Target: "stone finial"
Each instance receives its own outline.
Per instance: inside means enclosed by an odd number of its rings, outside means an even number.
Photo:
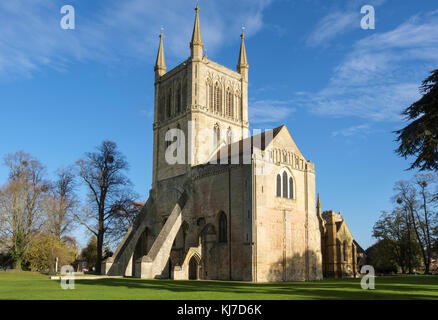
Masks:
[[[158,74],[156,75],[160,76],[164,75],[167,71],[165,60],[163,42],[163,33],[161,33],[159,37],[160,37],[160,42],[157,57],[155,66],[154,71]]]
[[[199,18],[199,10],[198,4],[195,9],[196,13],[195,17],[195,21],[193,30],[192,39],[190,45],[192,58],[202,58],[203,48],[204,47],[202,39],[200,23]]]
[[[241,45],[240,49],[238,62],[237,67],[237,71],[242,74],[242,75],[247,76],[247,75],[249,68],[246,51],[244,39],[245,37],[244,33],[242,31],[241,38]]]

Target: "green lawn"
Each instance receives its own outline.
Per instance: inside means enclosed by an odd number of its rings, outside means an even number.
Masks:
[[[438,276],[406,276],[378,277],[375,282],[376,286],[375,290],[363,290],[360,286],[360,279],[345,279],[341,280],[329,279],[318,282],[302,282],[253,284],[249,283],[221,281],[183,281],[161,280],[145,280],[129,278],[117,278],[93,280],[76,280],[74,290],[63,290],[60,286],[60,281],[50,280],[48,276],[29,272],[8,272],[0,271],[0,299],[53,299],[57,300],[70,299],[126,299],[130,300],[141,299],[202,300],[202,299],[227,300],[239,299],[244,300],[285,299],[438,299]]]

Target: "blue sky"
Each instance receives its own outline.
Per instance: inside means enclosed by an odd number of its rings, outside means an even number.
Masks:
[[[405,171],[410,162],[396,156],[393,130],[403,127],[400,111],[419,98],[418,87],[429,71],[438,67],[438,3],[434,0],[347,0],[343,1],[307,0],[200,0],[200,17],[204,43],[209,58],[233,69],[237,63],[241,26],[246,25],[246,47],[250,66],[249,111],[252,128],[272,128],[286,123],[303,154],[317,165],[317,187],[324,210],[342,211],[353,234],[364,248],[372,244],[371,231],[382,210],[391,208],[390,199],[394,182],[411,177],[413,172]],[[105,139],[115,140],[131,165],[129,174],[136,191],[146,200],[151,183],[152,161],[153,71],[160,29],[164,25],[166,62],[169,70],[188,57],[196,1],[182,0],[127,0],[121,1],[99,0],[17,0],[0,2],[0,137],[0,156],[20,150],[30,153],[46,165],[49,173],[74,162]],[[76,30],[60,29],[60,8],[68,3],[76,9]],[[360,8],[366,4],[375,6],[376,30],[360,29]],[[5,166],[0,166],[0,183],[5,181],[7,173]],[[82,246],[86,243],[83,230],[76,232]]]

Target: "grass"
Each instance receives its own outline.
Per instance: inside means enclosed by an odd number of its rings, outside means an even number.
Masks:
[[[146,280],[131,278],[117,278],[93,280],[75,280],[75,290],[63,290],[60,285],[60,281],[50,280],[48,276],[30,272],[0,272],[0,299],[35,300],[71,300],[92,299],[103,300],[108,299],[127,300],[148,299],[161,300],[266,300],[303,299],[438,299],[438,276],[402,276],[380,277],[376,278],[375,290],[362,290],[360,284],[360,279],[328,279],[317,282],[295,282],[263,283],[257,284],[240,282],[218,281],[184,281],[162,280]]]

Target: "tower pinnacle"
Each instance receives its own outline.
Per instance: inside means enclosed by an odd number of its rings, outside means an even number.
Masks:
[[[156,75],[160,76],[164,75],[167,71],[164,54],[163,41],[163,33],[161,33],[159,37],[160,37],[160,42],[157,57],[155,67],[154,69],[156,73]]]
[[[203,44],[200,25],[199,18],[199,10],[198,4],[195,9],[196,12],[192,38],[190,45],[192,58],[202,58],[203,49],[204,45]]]
[[[317,201],[317,213],[318,217],[322,217],[322,213],[320,197],[319,193],[318,192]]]
[[[241,44],[238,62],[237,67],[237,71],[243,75],[247,78],[249,67],[247,59],[245,44],[244,40],[245,36],[243,31],[244,29],[243,27],[242,29],[241,40]]]

